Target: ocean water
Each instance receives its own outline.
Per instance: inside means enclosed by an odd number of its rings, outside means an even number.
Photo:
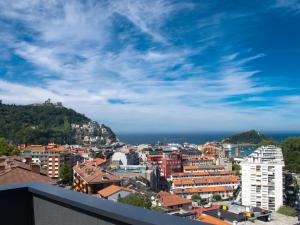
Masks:
[[[196,144],[203,144],[210,141],[215,141],[220,140],[237,133],[235,132],[225,132],[221,133],[181,133],[183,134],[177,133],[172,134],[160,133],[154,133],[156,134],[150,133],[149,134],[143,133],[135,133],[117,134],[118,138],[123,142],[129,144],[155,144],[159,142],[162,143],[182,143],[186,142]],[[274,132],[265,132],[265,135],[271,137],[277,141],[280,142],[287,138],[287,137],[291,137],[300,136],[300,132],[288,132],[284,133]]]
[[[130,134],[129,133],[125,134],[117,134],[118,138],[123,142],[129,144],[146,144],[167,143],[182,143],[186,142],[196,144],[203,144],[210,141],[216,141],[220,140],[237,133],[235,132],[224,132],[222,133],[188,133],[182,134],[176,133],[178,134],[158,134],[160,133],[155,134],[151,133],[151,134],[140,133]],[[266,132],[265,135],[271,137],[275,140],[281,143],[285,139],[289,137],[296,137],[296,136],[300,137],[300,132],[297,133],[295,132],[277,133],[279,132]],[[240,151],[241,157],[246,156],[252,153],[255,149],[255,147],[242,147]],[[235,154],[235,149],[232,149],[231,155],[234,156]]]

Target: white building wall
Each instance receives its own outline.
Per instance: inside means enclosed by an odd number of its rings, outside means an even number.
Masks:
[[[283,188],[284,190],[283,183],[283,175],[282,166],[279,166],[279,165],[275,167],[275,178],[276,176],[275,183],[275,210],[277,210],[281,205],[282,207],[283,201]]]
[[[131,192],[123,190],[120,191],[112,195],[107,198],[108,200],[117,201],[119,197],[122,198],[128,197],[128,196],[132,194]]]
[[[283,203],[283,170],[284,164],[281,149],[273,146],[266,146],[258,149],[247,158],[241,163],[242,191],[242,205],[256,207],[260,207],[264,209],[276,211]]]
[[[250,165],[246,164],[241,167],[241,171],[242,187],[242,205],[249,206],[251,205],[251,199],[250,201],[251,196],[251,192],[250,169]]]

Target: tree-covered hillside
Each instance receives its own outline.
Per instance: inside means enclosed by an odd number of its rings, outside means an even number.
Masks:
[[[85,116],[71,109],[68,109],[64,107],[58,107],[52,104],[30,105],[23,106],[17,105],[10,105],[0,104],[0,137],[3,137],[12,142],[18,144],[22,143],[29,144],[46,144],[50,142],[54,142],[60,144],[67,144],[65,143],[74,144],[81,141],[74,138],[75,135],[70,124],[76,124],[80,126],[90,122],[91,120]]]
[[[299,173],[300,171],[300,137],[291,137],[289,138],[288,138],[281,143],[281,146],[284,158],[285,164],[285,168],[291,172]]]
[[[264,141],[271,140],[273,140],[272,139],[259,132],[254,130],[250,130],[250,131],[245,132],[234,135],[229,137],[224,140],[223,141],[227,143],[237,144],[242,143],[255,144],[255,145]]]

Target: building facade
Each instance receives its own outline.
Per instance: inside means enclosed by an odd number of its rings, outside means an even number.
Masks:
[[[284,186],[283,181],[283,171],[284,163],[281,149],[272,145],[268,146],[261,147],[256,150],[241,162],[242,196],[242,204],[246,206],[259,207],[268,210],[276,210],[283,205]]]
[[[52,178],[59,178],[60,174],[60,166],[61,164],[60,159],[60,155],[58,154],[51,154],[53,155],[49,155],[48,158],[47,175]]]
[[[162,161],[161,166],[161,176],[165,177],[166,178],[170,178],[171,174],[174,173],[178,172],[182,172],[182,154],[179,152],[175,152],[175,151],[173,152],[164,152]]]
[[[73,182],[74,190],[76,191],[85,193],[90,194],[95,194],[99,191],[111,185],[115,185],[119,186],[121,181],[119,177],[112,174],[95,166],[95,164],[93,163],[86,162],[84,163],[79,163],[73,167]]]

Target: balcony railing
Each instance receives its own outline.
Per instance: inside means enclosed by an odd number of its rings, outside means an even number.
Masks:
[[[0,185],[0,224],[9,225],[94,225],[98,224],[105,225],[117,225],[115,224],[126,225],[130,224],[137,225],[192,225],[196,224],[200,225],[205,223],[185,219],[132,206],[98,198],[73,191],[49,185],[38,183],[30,183],[28,184],[6,185]]]

